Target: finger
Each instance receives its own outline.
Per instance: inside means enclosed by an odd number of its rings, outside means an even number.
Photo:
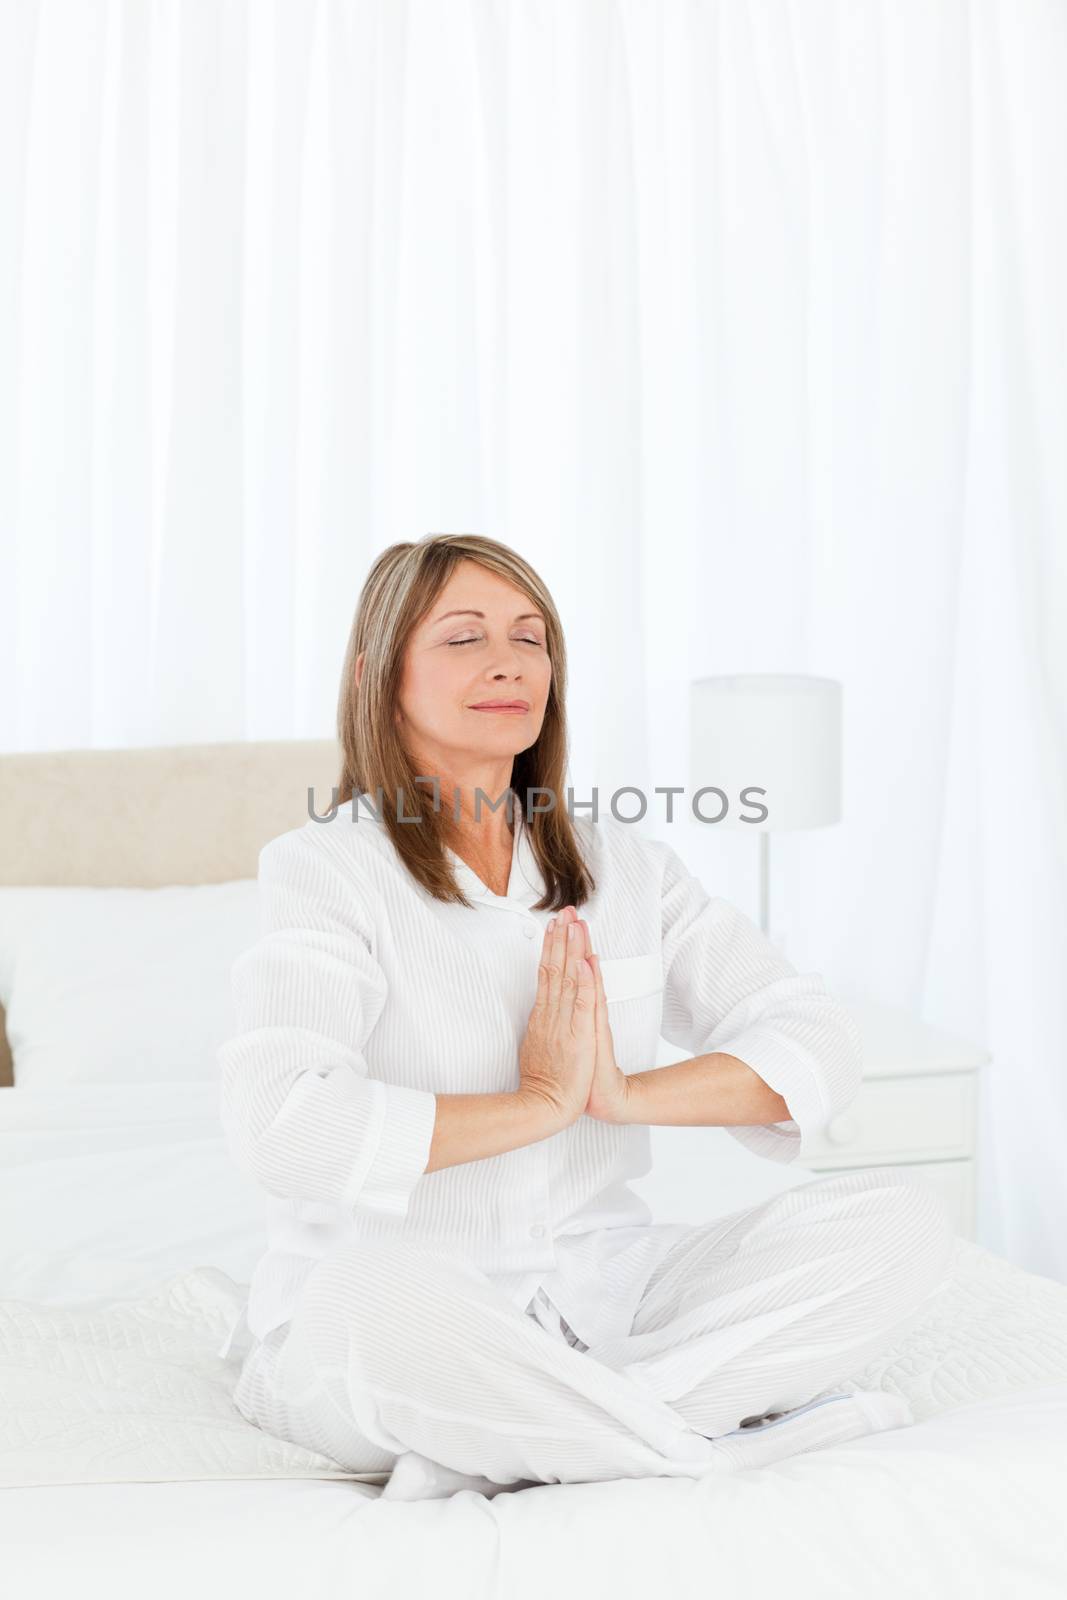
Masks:
[[[575,913],[570,926],[574,931],[568,933],[567,964],[567,972],[571,977],[576,994],[578,964],[589,956],[590,944],[587,925]],[[591,967],[588,975],[592,983],[593,977]],[[592,996],[595,1009],[595,985]]]
[[[591,1044],[595,1037],[596,1019],[595,1015],[596,1009],[595,981],[591,966],[585,957],[579,957],[576,966],[576,980],[572,1013],[572,1031],[575,1037],[586,1038]]]
[[[560,1003],[565,962],[566,920],[564,913],[559,912],[555,917],[546,935],[548,947],[546,958],[548,968],[547,996],[546,1002],[550,1010],[557,1010]]]
[[[535,1010],[543,1009],[547,1005],[548,985],[548,971],[546,963],[546,955],[548,936],[547,928],[543,937],[541,957],[537,969],[537,986],[533,1006]]]
[[[563,994],[561,994],[561,1005],[565,1006],[567,1014],[573,1013],[574,1003],[577,993],[577,965],[582,959],[582,936],[581,923],[573,906],[567,906],[568,923],[566,927],[566,942],[563,954]]]
[[[576,918],[571,917],[568,921],[566,931],[561,994],[561,1013],[567,1017],[573,1010],[577,987],[577,966],[581,956],[581,937],[579,924]]]
[[[602,973],[598,955],[592,955],[590,959],[594,974],[594,979],[596,994],[596,1019],[598,1031],[605,1031],[609,1025],[609,1017],[606,993],[604,989]]]
[[[555,1010],[560,1002],[560,911],[552,917],[544,933],[544,948],[541,953],[541,962],[544,967],[544,1002],[549,1010]]]
[[[587,959],[591,952],[591,946],[587,926],[583,920],[575,914],[572,925],[575,931],[570,937],[568,943],[568,958],[571,965],[575,967],[580,960]]]
[[[579,948],[578,955],[589,963],[589,969],[592,988],[592,999],[595,1014],[596,998],[596,978],[592,963],[592,944],[590,932],[588,925],[583,919],[578,919],[578,926],[580,931],[577,937]]]

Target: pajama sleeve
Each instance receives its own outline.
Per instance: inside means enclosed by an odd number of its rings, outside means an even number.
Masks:
[[[862,1046],[859,1028],[846,1008],[828,993],[819,973],[799,974],[748,918],[723,898],[710,896],[669,845],[655,841],[663,859],[661,904],[664,978],[662,1037],[695,1055],[724,1051],[744,1061],[787,1103],[790,1119],[768,1125],[727,1126],[727,1132],[755,1154],[789,1164],[807,1152],[808,1141],[853,1101],[862,1079]]]
[[[344,1208],[403,1216],[428,1159],[436,1112],[435,1094],[371,1077],[363,1049],[387,999],[387,982],[372,952],[373,942],[356,879],[301,829],[271,840],[259,855],[260,938],[232,968],[232,994],[239,1029],[219,1050],[222,1122],[232,1157],[263,1189],[276,1196]]]

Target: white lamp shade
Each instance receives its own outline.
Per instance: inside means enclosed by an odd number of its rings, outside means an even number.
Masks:
[[[697,825],[709,827],[723,809],[724,800],[710,792],[696,801],[698,816],[693,817],[692,802],[700,789],[713,788],[723,791],[729,808],[714,827],[770,832],[819,827],[837,822],[841,816],[841,685],[837,680],[803,675],[771,674],[737,674],[703,678],[692,683],[690,705],[691,730],[689,816]]]

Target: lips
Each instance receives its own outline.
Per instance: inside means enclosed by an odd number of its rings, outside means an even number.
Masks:
[[[525,701],[509,700],[477,703],[468,708],[473,710],[519,714],[528,712],[530,706]]]

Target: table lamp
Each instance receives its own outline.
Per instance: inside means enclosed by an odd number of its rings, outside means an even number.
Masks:
[[[841,820],[841,683],[830,678],[785,674],[735,674],[700,678],[690,685],[690,820],[699,826],[756,832],[760,843],[760,928],[769,937],[769,837],[772,832],[822,827]]]

